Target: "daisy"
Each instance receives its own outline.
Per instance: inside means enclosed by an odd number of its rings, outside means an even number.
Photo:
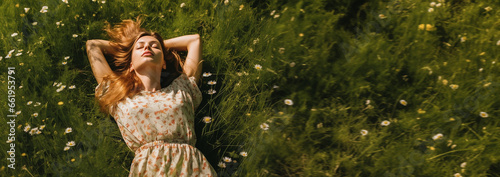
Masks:
[[[67,145],[65,148],[64,146],[64,151],[66,151],[70,149],[69,145],[68,147]]]
[[[486,11],[491,11],[493,9],[489,6],[484,8]]]
[[[388,18],[383,14],[379,14],[379,18],[382,19]]]
[[[70,133],[72,132],[72,128],[68,127],[65,131],[65,134]]]
[[[294,62],[291,62],[289,65],[291,66],[289,67],[293,67],[297,64]]]
[[[206,84],[211,85],[215,85],[216,83],[216,81],[211,80],[213,81],[208,81],[208,83]]]
[[[14,56],[18,56],[22,55],[22,53],[18,53]]]
[[[34,105],[34,107],[40,106],[42,104],[40,102],[36,102]]]
[[[61,63],[63,64],[61,65],[66,65],[68,63],[65,61]]]
[[[229,157],[224,157],[223,160],[225,162],[231,162],[231,158]]]
[[[33,102],[32,101],[28,101],[27,104],[27,105],[31,105]]]
[[[212,89],[210,89],[209,91],[208,89],[208,94],[210,94],[211,95],[216,93],[216,90]]]
[[[433,12],[434,10],[434,8],[430,8],[429,7],[428,12]]]
[[[62,2],[66,3],[67,4],[68,4],[68,0],[62,0]]]
[[[479,115],[484,118],[487,118],[489,115],[485,112],[480,112],[480,114]]]
[[[290,106],[293,105],[293,101],[290,99],[285,99],[284,102],[285,104]]]
[[[498,46],[500,46],[500,40],[498,40],[496,44]]]
[[[218,166],[221,168],[226,168],[226,164],[222,162],[219,162]]]
[[[70,89],[75,89],[76,87],[77,86],[73,85],[68,88]]]
[[[180,5],[180,9],[181,8],[185,7],[186,4],[185,3],[181,3]]]
[[[436,2],[431,2],[430,5],[432,7],[434,7],[436,4]]]
[[[68,56],[64,57],[64,60],[68,60],[70,57],[71,56]]]
[[[24,129],[25,132],[27,132],[31,129],[30,125],[26,125]]]
[[[11,34],[11,37],[14,37],[18,35],[18,33],[15,33]]]
[[[226,5],[228,5],[229,1],[230,0],[225,0],[224,3]]]
[[[390,121],[386,120],[385,120],[381,122],[381,126],[388,126],[390,123]]]
[[[14,114],[18,115],[21,114],[21,111],[18,111]]]
[[[72,37],[75,38],[79,36],[77,34],[73,34]]]
[[[31,9],[29,8],[25,8],[24,7],[25,13],[29,13],[27,12]]]
[[[257,63],[254,67],[256,68],[254,69],[261,70],[262,68],[262,66],[258,64]]]
[[[260,126],[260,128],[264,130],[268,130],[269,129],[269,125],[266,123],[262,123]]]
[[[36,133],[38,129],[36,126],[35,128],[31,129],[29,133],[31,134],[29,135],[32,135]]]
[[[450,88],[452,88],[454,90],[458,89],[459,86],[455,84],[450,84]]]
[[[460,40],[462,43],[465,42],[466,42],[467,38],[468,37],[463,36],[465,37],[461,37]]]
[[[279,48],[279,53],[283,54],[285,52],[285,48]]]
[[[44,129],[46,125],[41,125],[39,129],[42,130]]]
[[[38,117],[39,114],[38,113],[34,113],[33,115],[34,117]]]
[[[211,117],[207,116],[206,115],[203,119],[204,122],[207,123],[211,123],[212,119]]]
[[[442,138],[443,136],[444,135],[440,133],[435,135],[431,138],[434,140],[437,140]]]
[[[362,131],[361,129],[361,132],[362,136],[366,136],[368,133],[368,131],[363,129]]]
[[[248,153],[247,155],[247,152],[243,151],[244,152],[240,152],[240,155],[244,157],[247,157]]]
[[[90,126],[94,124],[90,122],[87,122],[87,126],[88,125]]]
[[[442,5],[442,3],[438,3],[437,2],[436,7],[441,7]]]
[[[461,177],[463,176],[459,173],[456,173],[452,176],[457,177]]]
[[[39,23],[36,22],[33,22],[32,25],[35,26]]]
[[[41,10],[40,11],[41,13],[45,13],[48,12],[48,6],[43,6]]]
[[[212,74],[209,72],[204,72],[203,75],[203,77],[210,77]]]
[[[66,146],[75,146],[76,145],[74,141],[71,141],[67,143]]]
[[[404,105],[402,106],[407,106],[407,101],[403,100],[400,100],[400,104]]]
[[[463,162],[460,166],[461,168],[465,168],[467,164],[467,162]]]

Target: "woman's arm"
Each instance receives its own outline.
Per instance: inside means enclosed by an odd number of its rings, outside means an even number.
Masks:
[[[169,39],[163,41],[166,48],[170,48],[179,51],[189,51],[186,57],[186,61],[184,63],[183,69],[188,77],[194,76],[197,84],[201,75],[202,67],[201,63],[202,59],[202,54],[201,56],[202,49],[201,42],[199,34],[195,34],[191,35],[187,35]]]
[[[95,40],[88,40],[86,43],[87,53],[95,79],[97,80],[97,83],[101,83],[103,77],[107,75],[112,73],[112,71],[104,55],[104,53],[108,53],[114,49],[109,45],[109,41],[97,39],[93,39]]]

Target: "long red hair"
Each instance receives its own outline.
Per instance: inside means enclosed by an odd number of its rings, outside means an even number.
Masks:
[[[101,111],[108,114],[114,114],[117,103],[140,92],[143,87],[143,83],[136,75],[135,70],[130,73],[129,69],[131,66],[133,48],[136,42],[140,37],[147,36],[155,37],[160,43],[164,56],[164,58],[167,68],[161,72],[168,72],[169,74],[167,78],[165,78],[166,82],[171,81],[183,73],[182,68],[183,62],[177,52],[168,48],[165,48],[162,37],[158,33],[141,28],[142,21],[141,16],[138,16],[135,22],[129,19],[123,21],[111,28],[111,26],[107,21],[105,29],[110,38],[110,46],[116,49],[108,54],[112,56],[111,61],[115,68],[111,74],[104,77],[100,84],[101,85],[96,91],[96,98],[99,103]],[[107,82],[108,88],[103,87]]]

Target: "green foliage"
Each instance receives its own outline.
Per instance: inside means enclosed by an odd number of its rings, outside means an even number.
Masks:
[[[86,55],[85,42],[91,39],[108,39],[103,29],[106,21],[112,24],[141,15],[145,16],[144,27],[160,33],[164,39],[196,33],[202,36],[204,65],[202,70],[213,74],[204,78],[200,86],[205,98],[196,114],[198,146],[221,176],[490,176],[500,176],[499,103],[496,98],[500,93],[498,58],[500,49],[499,2],[494,0],[476,1],[440,0],[435,2],[419,0],[374,0],[338,1],[296,0],[289,1],[237,0],[136,1],[128,0],[93,1],[85,0],[69,0],[68,4],[58,0],[36,1],[19,1],[7,0],[0,2],[0,23],[4,24],[0,31],[1,79],[0,98],[8,99],[8,67],[15,67],[15,105],[15,112],[9,112],[9,104],[3,104],[0,111],[6,123],[10,121],[9,116],[19,110],[15,124],[16,170],[8,168],[7,153],[3,153],[0,173],[6,176],[126,176],[134,155],[123,141],[117,126],[111,117],[101,114],[94,100],[95,81]],[[2,123],[0,127],[3,139],[9,138],[10,124]],[[65,151],[64,146],[74,140],[76,145]],[[10,149],[10,143],[0,143],[1,149]],[[212,123],[202,123],[205,116],[212,117]],[[45,14],[40,12],[43,6],[49,6]],[[217,85],[207,85],[208,80],[216,81]],[[224,157],[230,157],[232,162],[223,162]],[[208,94],[208,89],[214,89],[216,94]],[[383,127],[383,121],[391,122]],[[73,130],[65,134],[68,127]],[[35,127],[42,133],[36,134]],[[31,130],[23,131],[29,125]]]

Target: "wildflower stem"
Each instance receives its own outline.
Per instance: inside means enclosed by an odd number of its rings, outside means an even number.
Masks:
[[[443,153],[427,159],[428,160],[433,160],[434,159],[450,153],[461,151],[466,151],[470,149],[464,149],[462,150],[454,150]]]

